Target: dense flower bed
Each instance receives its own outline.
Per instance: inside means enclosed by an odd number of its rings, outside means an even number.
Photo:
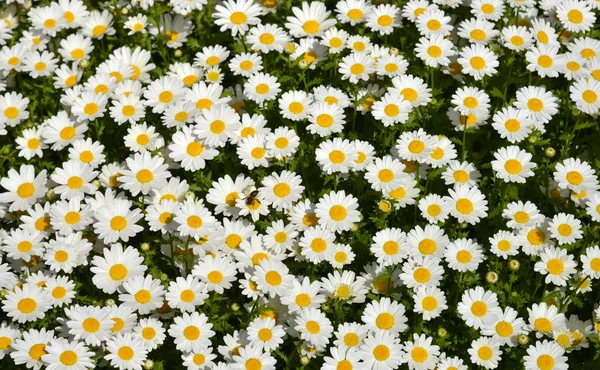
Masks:
[[[600,29],[598,0],[398,0],[394,1],[188,0],[3,0],[0,9],[0,369],[86,370],[95,368],[177,370],[386,369],[598,369],[599,358],[600,188],[595,170],[600,164]]]

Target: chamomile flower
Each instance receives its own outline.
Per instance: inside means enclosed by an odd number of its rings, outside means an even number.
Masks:
[[[339,72],[342,76],[342,80],[349,80],[352,84],[357,84],[360,80],[369,81],[369,75],[375,71],[374,66],[374,61],[370,57],[363,53],[352,53],[342,59],[342,61],[339,66]]]
[[[580,80],[573,83],[570,88],[570,97],[580,111],[589,114],[596,114],[600,112],[600,81],[584,80]]]
[[[480,245],[471,239],[466,239],[457,239],[449,244],[445,252],[445,260],[447,261],[450,268],[460,272],[477,270],[479,264],[486,259]]]
[[[353,195],[349,194],[347,195],[343,190],[338,192],[332,191],[329,194],[325,194],[318,202],[316,208],[316,214],[319,219],[319,224],[325,226],[331,230],[337,232],[349,230],[353,225],[355,223],[359,222],[361,215],[358,209],[358,201]]]
[[[228,0],[222,4],[217,5],[213,14],[213,18],[215,18],[215,24],[220,26],[220,31],[231,30],[232,37],[238,34],[243,35],[248,31],[249,26],[259,24],[260,20],[259,16],[262,15],[262,10],[259,5],[250,0]]]
[[[501,32],[501,35],[504,47],[505,47],[511,50],[518,51],[528,50],[532,45],[534,40],[532,36],[529,32],[526,27],[522,26],[518,26],[510,25],[511,26],[504,27]]]
[[[401,230],[394,228],[386,229],[377,232],[373,238],[373,243],[370,249],[377,259],[379,264],[383,266],[393,265],[402,261],[408,254],[406,242],[406,235]]]
[[[192,131],[193,129],[185,125],[181,130],[176,132],[172,137],[172,144],[169,145],[169,155],[175,162],[179,162],[186,171],[197,171],[205,168],[206,162],[215,158],[219,153],[219,151],[209,146],[204,145],[204,141],[196,138]]]
[[[130,191],[134,196],[140,193],[148,194],[152,188],[161,188],[167,185],[167,179],[170,173],[167,171],[168,165],[164,163],[164,159],[158,156],[153,156],[148,152],[143,153],[136,153],[133,158],[130,157],[126,159],[128,169],[123,171],[119,181],[123,183],[122,186],[125,189]]]
[[[309,117],[310,124],[306,127],[312,134],[317,134],[322,137],[327,136],[334,133],[338,133],[342,131],[345,123],[345,115],[343,109],[338,105],[332,105],[320,102],[316,102],[314,105]]]
[[[423,319],[427,321],[439,317],[442,311],[448,308],[445,293],[437,287],[431,286],[422,286],[415,289],[415,293],[413,297],[415,303],[414,307],[414,311],[423,315]]]
[[[317,308],[309,308],[299,312],[295,319],[295,329],[299,332],[301,339],[305,340],[316,346],[324,346],[328,344],[333,332],[333,328],[329,319]]]
[[[400,9],[394,5],[386,4],[381,4],[373,8],[367,17],[367,27],[374,32],[379,32],[380,35],[387,35],[392,33],[394,29],[400,27]]]
[[[263,70],[262,62],[262,58],[260,55],[252,53],[240,53],[242,54],[235,55],[230,61],[228,65],[231,71],[236,75],[240,75],[245,77],[249,77],[254,74]]]
[[[44,348],[47,353],[42,356],[42,361],[46,364],[48,369],[79,369],[83,370],[95,368],[95,363],[92,358],[94,355],[84,343],[80,341],[70,341],[62,338],[58,338],[54,341],[52,341]]]
[[[536,263],[534,267],[534,270],[546,276],[545,283],[552,283],[559,286],[565,286],[571,275],[575,273],[576,262],[573,261],[573,256],[569,255],[566,250],[554,247],[546,247],[540,254],[541,261]]]
[[[331,13],[323,3],[315,2],[311,3],[303,2],[301,9],[297,7],[292,7],[293,16],[288,16],[286,26],[290,32],[291,35],[295,37],[303,37],[310,36],[315,37],[322,36],[322,34],[336,23],[336,19],[328,19]]]
[[[576,0],[568,0],[558,4],[556,10],[556,15],[560,21],[564,26],[566,30],[573,32],[587,32],[592,28],[596,21],[596,16],[590,5]]]
[[[503,138],[514,144],[522,141],[530,134],[534,124],[527,111],[510,107],[505,107],[498,111],[493,117],[493,121],[492,126],[499,134]]]
[[[257,284],[257,288],[267,294],[272,298],[285,295],[286,290],[291,286],[291,280],[294,278],[289,273],[288,267],[282,262],[272,259],[262,259],[255,269],[252,279]]]
[[[545,303],[539,303],[541,304],[534,303],[531,308],[527,308],[528,314],[529,315],[528,320],[530,329],[536,331],[536,337],[541,338],[543,334],[551,335],[553,331],[562,329],[566,327],[566,319],[564,314],[558,312],[558,308],[556,306]]]
[[[391,300],[390,298],[384,297],[379,302],[375,301],[368,303],[363,312],[361,319],[365,324],[366,328],[372,332],[383,331],[396,335],[406,330],[407,328],[407,319],[405,315],[405,307],[400,303]]]
[[[139,337],[143,339],[145,344],[149,351],[153,350],[163,343],[166,337],[165,333],[166,331],[163,327],[162,322],[155,318],[142,318],[137,324],[134,328],[134,332],[139,335]]]
[[[448,36],[451,32],[453,28],[451,24],[451,17],[447,15],[444,11],[436,7],[429,7],[417,17],[415,23],[420,34],[426,37],[437,35]]]
[[[518,89],[516,94],[517,100],[515,103],[515,107],[526,111],[530,114],[530,118],[534,120],[540,121],[545,124],[550,121],[553,116],[558,112],[558,100],[551,91],[547,91],[544,87],[529,86]]]
[[[357,24],[365,22],[367,17],[371,12],[373,7],[368,1],[364,0],[347,0],[343,1],[336,2],[336,17],[342,24],[346,23],[350,23],[350,25],[354,26]]]
[[[449,214],[449,209],[447,204],[442,197],[436,194],[429,194],[420,199],[418,203],[419,210],[421,211],[421,215],[430,223],[437,223],[441,221],[445,221]]]
[[[399,277],[408,288],[415,289],[422,286],[438,286],[443,275],[444,269],[441,264],[441,260],[436,257],[428,256],[423,257],[419,256],[415,257],[410,257],[402,266],[402,272]]]
[[[283,52],[285,46],[290,40],[286,32],[281,28],[274,24],[259,24],[249,30],[247,37],[247,39],[251,49],[260,51],[264,53],[268,53],[271,51]]]
[[[501,33],[495,29],[493,23],[481,18],[473,18],[462,21],[459,25],[458,30],[458,35],[473,44],[478,44],[485,45],[491,42]]]
[[[581,222],[571,214],[557,213],[549,223],[548,230],[550,233],[552,238],[556,239],[560,245],[567,244],[572,244],[583,237]]]
[[[161,284],[160,280],[154,279],[149,275],[146,276],[138,275],[124,282],[122,286],[124,293],[119,294],[119,300],[126,304],[128,304],[141,314],[146,314],[162,306],[165,291]]]
[[[403,132],[397,142],[395,147],[398,151],[399,157],[406,160],[424,162],[428,157],[434,148],[436,141],[433,137],[428,134],[421,128],[417,131],[407,132]]]
[[[490,49],[485,46],[478,44],[472,44],[474,45],[464,47],[459,53],[460,57],[458,61],[463,67],[462,72],[472,76],[477,80],[481,80],[486,76],[490,76],[495,74],[499,65],[498,59]]]
[[[33,165],[20,165],[19,172],[12,168],[8,170],[7,177],[3,177],[0,181],[0,183],[7,191],[0,194],[0,201],[11,204],[8,211],[19,211],[26,210],[38,201],[38,199],[44,195],[47,189],[46,186],[47,179],[46,170],[42,170],[39,174],[36,175]]]
[[[374,103],[372,107],[372,113],[374,118],[384,123],[384,126],[388,127],[398,123],[406,123],[408,120],[408,116],[412,109],[411,103],[404,99],[402,95],[391,93],[386,93],[382,98]]]
[[[281,95],[278,101],[281,113],[284,117],[293,121],[301,121],[307,117],[312,109],[313,100],[311,96],[302,91],[288,91]]]
[[[576,192],[580,192],[586,190],[591,190],[597,181],[597,178],[594,171],[588,163],[578,158],[566,158],[565,160],[557,164],[553,176],[559,187],[565,189],[569,189]]]
[[[6,315],[15,321],[22,323],[39,320],[44,317],[46,313],[51,307],[51,301],[46,292],[36,285],[25,284],[13,291],[9,291],[5,296],[2,302],[2,308]]]
[[[506,182],[526,183],[526,178],[533,176],[534,174],[532,170],[537,166],[535,163],[530,162],[533,156],[524,150],[522,150],[517,146],[510,146],[498,149],[494,154],[496,160],[492,161],[492,167],[496,174],[496,176],[502,179]]]
[[[259,104],[275,99],[281,90],[280,88],[281,84],[278,82],[276,77],[262,72],[258,72],[249,77],[248,81],[244,85],[244,94],[250,99]]]
[[[494,369],[498,367],[498,364],[501,359],[502,351],[500,348],[501,343],[494,338],[481,337],[471,343],[471,348],[468,349],[471,361],[476,364],[484,367],[487,369]]]
[[[462,300],[458,305],[458,310],[466,324],[476,329],[481,329],[494,322],[502,315],[502,311],[498,304],[497,295],[490,291],[485,291],[483,288],[478,286],[476,288],[465,291],[462,296]]]
[[[337,54],[341,52],[345,48],[347,39],[348,39],[349,35],[346,31],[332,27],[326,31],[322,37],[320,42],[322,46],[328,47],[329,54]]]
[[[237,272],[236,266],[230,257],[222,255],[218,255],[215,257],[209,254],[195,265],[192,271],[192,275],[197,276],[201,281],[205,283],[209,291],[214,291],[221,294],[232,286],[231,282],[235,281]]]
[[[271,318],[262,318],[258,317],[249,323],[247,331],[248,335],[248,340],[251,346],[255,346],[262,349],[267,352],[277,349],[282,344],[285,333],[281,325],[276,325],[276,321]]]
[[[519,251],[519,247],[518,240],[515,234],[508,231],[503,230],[496,232],[493,237],[489,238],[489,241],[491,245],[491,252],[496,255],[506,260],[509,256],[517,255]]]
[[[525,370],[549,369],[564,370],[570,368],[567,362],[568,358],[564,356],[565,352],[563,348],[558,343],[546,340],[539,342],[532,344],[527,348],[527,355],[523,357]]]
[[[436,68],[439,66],[446,66],[450,64],[450,60],[449,57],[453,56],[455,53],[452,42],[446,39],[441,35],[432,35],[430,38],[424,37],[420,38],[418,43],[415,49],[417,57],[424,61],[426,65]]]
[[[449,195],[446,199],[447,204],[451,206],[450,214],[458,219],[459,222],[466,222],[473,225],[479,223],[480,219],[487,216],[488,204],[484,194],[476,187],[469,187],[465,185],[459,185],[454,189],[449,189]]]

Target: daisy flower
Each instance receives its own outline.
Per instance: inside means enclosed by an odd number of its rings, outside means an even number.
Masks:
[[[90,369],[95,368],[95,362],[92,358],[94,355],[84,343],[79,341],[69,341],[58,337],[55,341],[52,341],[44,348],[47,353],[42,356],[42,361],[46,364],[48,369],[66,369],[70,368],[75,369]]]
[[[501,359],[502,351],[500,348],[501,343],[493,338],[482,337],[471,342],[471,348],[467,349],[470,356],[470,361],[487,369],[494,369],[498,367],[499,362]]]
[[[149,275],[145,276],[141,275],[137,275],[128,279],[122,284],[123,293],[119,294],[119,300],[132,307],[142,315],[149,313],[153,310],[160,308],[163,304],[163,299],[165,292],[160,280],[154,279]]]
[[[349,80],[352,84],[357,84],[360,80],[369,81],[369,75],[375,71],[373,59],[363,53],[351,53],[343,58],[341,63],[339,65],[339,72],[342,76],[342,80]]]
[[[517,146],[509,146],[500,149],[494,153],[495,160],[491,162],[492,168],[496,173],[496,176],[502,179],[506,182],[526,183],[526,178],[533,176],[534,174],[532,170],[538,165],[529,161],[532,159],[532,155],[524,150],[522,150]]]
[[[278,348],[282,344],[285,333],[281,325],[276,325],[276,321],[271,318],[262,318],[258,317],[249,323],[247,331],[248,335],[248,340],[251,346],[255,346],[258,348],[262,348],[265,352],[269,352]]]
[[[320,102],[316,102],[314,105],[309,117],[310,124],[306,127],[312,134],[317,134],[322,137],[324,137],[334,133],[338,133],[343,130],[345,122],[345,118],[344,110],[338,105],[332,105]]]
[[[458,311],[467,325],[476,329],[480,329],[485,327],[496,321],[502,314],[502,310],[498,304],[498,299],[496,294],[490,291],[486,291],[481,287],[478,286],[463,293],[461,301],[458,305]]]
[[[553,176],[559,187],[565,189],[569,189],[576,192],[580,192],[586,190],[591,190],[597,182],[597,177],[594,171],[586,161],[582,161],[578,158],[567,158],[562,162],[557,164]]]
[[[445,293],[437,287],[431,286],[422,286],[415,289],[415,293],[413,297],[415,303],[414,307],[414,311],[423,315],[423,319],[427,321],[439,317],[442,311],[448,309]]]
[[[470,239],[461,238],[454,241],[449,244],[445,252],[445,259],[451,269],[462,272],[467,271],[477,271],[478,265],[486,259],[480,245]]]
[[[519,246],[518,241],[516,235],[508,231],[502,230],[495,233],[493,237],[489,238],[489,241],[491,245],[491,252],[496,255],[506,260],[510,256],[517,255],[519,251]]]
[[[42,170],[36,177],[34,166],[22,164],[18,172],[12,168],[8,169],[7,177],[0,178],[0,183],[7,191],[0,194],[0,201],[6,203],[10,203],[9,211],[23,211],[28,209],[37,202],[38,199],[45,195],[47,190],[46,183],[47,181],[46,170]]]
[[[556,306],[545,303],[539,303],[541,304],[534,303],[531,308],[527,308],[528,313],[529,329],[537,331],[536,336],[540,339],[543,334],[550,335],[553,331],[562,329],[566,327],[566,319],[564,314],[558,312],[558,308]]]
[[[24,284],[19,288],[17,288],[13,291],[8,291],[2,302],[2,308],[6,315],[15,321],[22,323],[39,320],[44,317],[46,313],[51,307],[51,301],[46,292],[36,285]]]
[[[281,90],[280,87],[281,85],[275,76],[261,72],[257,72],[249,77],[247,82],[244,83],[244,94],[250,99],[260,105],[267,101],[275,99]]]
[[[300,334],[300,338],[307,341],[316,346],[325,346],[328,344],[333,332],[333,328],[329,319],[317,308],[309,308],[299,312],[295,319],[294,323],[296,324],[294,328]]]
[[[143,340],[137,336],[131,333],[127,333],[123,334],[119,333],[106,342],[106,346],[108,353],[105,357],[113,367],[130,369],[135,368],[141,368],[147,357],[147,353],[148,351]]]
[[[184,312],[181,316],[175,317],[173,322],[168,329],[168,333],[174,340],[177,349],[181,351],[199,351],[211,345],[210,338],[216,334],[212,329],[213,325],[208,322],[208,317],[202,313],[194,312],[191,314]]]
[[[556,16],[564,26],[566,30],[577,33],[589,31],[592,28],[596,21],[596,16],[592,9],[592,7],[587,3],[575,0],[568,0],[558,4],[556,10]]]
[[[472,76],[477,80],[481,80],[486,76],[491,76],[495,74],[499,65],[498,59],[491,50],[485,46],[478,44],[473,44],[473,45],[465,47],[459,53],[460,57],[458,61],[463,67],[462,72]]]
[[[372,332],[383,331],[395,335],[405,331],[408,327],[406,323],[408,320],[405,315],[405,307],[400,303],[391,300],[390,298],[385,297],[378,301],[373,301],[366,306],[362,314],[361,320],[365,323],[365,327]]]
[[[337,192],[333,191],[323,196],[316,205],[316,214],[319,219],[319,224],[325,226],[331,230],[337,232],[350,230],[354,223],[360,222],[361,215],[358,209],[358,200],[350,194],[347,196],[344,190]]]
[[[143,153],[135,153],[133,158],[130,157],[126,159],[127,166],[127,170],[122,171],[122,175],[118,180],[123,183],[122,188],[130,191],[134,196],[140,193],[147,194],[154,188],[161,188],[167,185],[167,179],[170,173],[167,171],[168,165],[164,163],[164,158],[157,156],[153,156],[148,152]]]
[[[487,216],[487,201],[483,193],[476,187],[469,187],[465,185],[459,185],[453,190],[449,188],[449,196],[446,197],[446,201],[451,207],[450,214],[458,219],[459,222],[466,222],[473,225],[478,223],[480,219]]]
[[[455,54],[453,43],[446,39],[441,35],[434,35],[428,38],[424,37],[420,38],[415,49],[417,57],[424,61],[427,66],[436,68],[439,66],[446,66],[450,64],[450,59],[448,58]]]
[[[570,278],[576,271],[575,269],[577,265],[572,256],[568,254],[566,250],[554,247],[546,247],[540,254],[541,261],[536,263],[534,267],[534,270],[546,276],[545,283],[552,283],[559,286],[565,286]]]
[[[412,109],[411,103],[404,99],[402,95],[393,93],[386,93],[382,98],[374,103],[372,107],[372,114],[374,118],[384,123],[385,128],[391,126],[397,123],[406,123],[409,117],[408,116]]]
[[[208,290],[217,292],[219,294],[223,294],[224,290],[231,288],[232,284],[231,283],[236,280],[237,269],[235,264],[230,257],[223,255],[218,255],[215,257],[209,254],[208,254],[193,267],[192,275],[197,277],[206,284]]]
[[[260,20],[259,16],[263,13],[262,8],[251,0],[228,0],[221,4],[217,5],[213,14],[214,21],[216,25],[220,26],[220,31],[230,30],[233,37],[238,34],[243,35],[248,31],[249,26],[259,24]]]
[[[545,340],[543,341],[539,341],[534,344],[531,344],[527,349],[527,355],[523,357],[524,363],[524,367],[526,370],[549,369],[565,370],[569,368],[569,366],[567,362],[568,358],[564,356],[565,352],[563,348],[557,343],[552,341]]]
[[[318,2],[302,2],[302,8],[296,7],[292,7],[291,10],[294,16],[288,16],[285,25],[289,30],[291,35],[299,38],[309,36],[315,37],[322,36],[325,31],[336,24],[336,19],[329,19],[331,12],[326,8],[325,4]]]

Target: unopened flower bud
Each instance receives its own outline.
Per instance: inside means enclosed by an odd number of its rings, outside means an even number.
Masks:
[[[79,62],[79,66],[83,69],[87,69],[88,68],[90,64],[88,60],[84,59],[83,59]]]
[[[537,142],[538,138],[536,135],[532,135],[528,137],[528,141],[532,144]]]
[[[547,147],[545,150],[545,155],[550,158],[554,157],[556,154],[556,150],[552,147]]]
[[[150,244],[146,242],[145,242],[140,245],[140,249],[145,252],[146,252],[150,250]]]
[[[330,304],[326,303],[323,303],[321,307],[323,311],[328,312],[332,309],[331,308]]]
[[[154,361],[147,359],[144,364],[144,368],[147,370],[149,370],[153,369],[154,365]]]
[[[446,337],[447,335],[448,334],[446,329],[442,327],[440,327],[437,331],[438,336],[442,338]]]
[[[182,55],[182,50],[180,49],[176,49],[174,53],[175,57],[181,57]]]
[[[232,305],[231,303],[230,309],[235,312],[239,311],[240,307],[241,306],[237,303],[233,303]]]
[[[515,271],[519,270],[520,266],[520,262],[518,260],[514,259],[513,259],[509,261],[509,268],[514,271]]]
[[[300,359],[300,361],[303,366],[307,365],[310,361],[310,358],[307,356],[301,356]]]
[[[498,281],[498,274],[495,272],[488,272],[486,275],[486,279],[489,283],[494,284]]]
[[[100,188],[102,184],[101,183],[99,180],[96,179],[92,181],[92,184],[99,188]]]
[[[387,200],[381,200],[380,202],[379,200],[378,206],[380,210],[381,211],[386,213],[390,211],[391,209],[391,203]]]
[[[529,337],[526,335],[524,334],[522,334],[518,336],[518,343],[522,345],[527,345],[529,342]]]
[[[285,45],[284,49],[287,54],[291,54],[295,51],[295,47],[296,48],[294,43],[289,43]]]
[[[392,55],[396,56],[399,55],[399,49],[394,47],[392,48],[391,48],[389,53]]]
[[[194,200],[195,198],[195,193],[193,191],[189,191],[185,193],[184,197],[187,199]]]
[[[129,13],[129,9],[125,7],[121,9],[121,14],[123,15],[127,15]]]
[[[309,62],[303,59],[299,61],[298,65],[300,69],[304,70],[308,68],[309,66]]]
[[[56,193],[55,193],[54,189],[49,189],[46,194],[46,198],[51,201],[54,201],[57,197]]]
[[[169,279],[168,275],[165,273],[161,273],[160,278],[160,280],[165,281]]]
[[[114,306],[116,304],[115,300],[111,298],[110,298],[105,301],[105,306],[109,306],[107,307]]]

